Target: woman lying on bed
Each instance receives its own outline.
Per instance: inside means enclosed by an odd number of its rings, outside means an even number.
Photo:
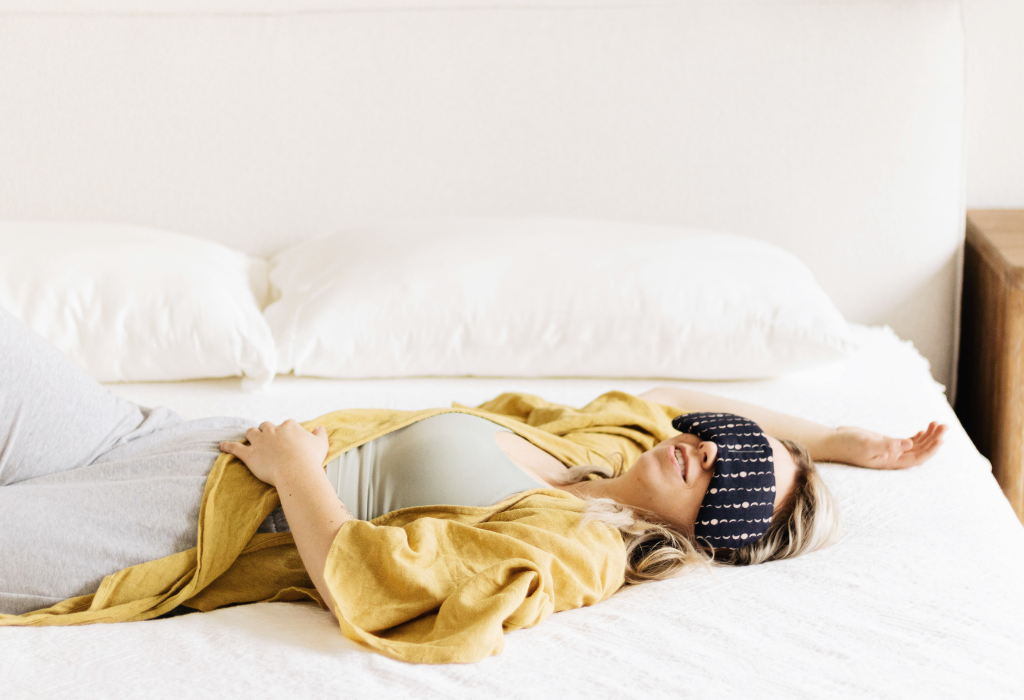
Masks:
[[[625,583],[665,578],[707,561],[747,564],[793,556],[832,542],[837,532],[837,512],[812,460],[838,461],[869,468],[894,469],[922,464],[938,450],[945,427],[934,423],[910,439],[893,439],[853,427],[835,429],[720,397],[665,386],[636,397],[612,391],[578,410],[530,396],[508,393],[480,407],[409,412],[371,409],[336,412],[307,423],[260,424],[232,417],[186,421],[166,408],[148,409],[117,398],[6,313],[0,315],[0,574],[0,614],[0,624],[69,624],[154,618],[177,609],[208,610],[237,602],[313,599],[330,608],[347,636],[400,659],[425,662],[472,661],[500,651],[502,632],[535,624],[551,613],[603,601]]]

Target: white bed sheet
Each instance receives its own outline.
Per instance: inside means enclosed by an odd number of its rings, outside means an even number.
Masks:
[[[836,546],[798,559],[739,569],[722,569],[628,589],[595,607],[556,614],[537,627],[508,634],[504,654],[473,665],[426,667],[398,662],[359,647],[342,636],[328,613],[308,604],[258,604],[157,621],[71,628],[0,629],[0,693],[3,697],[160,698],[235,696],[250,698],[398,697],[437,698],[520,697],[656,698],[661,697],[875,697],[1020,697],[1024,683],[1024,531],[990,475],[989,465],[972,446],[917,351],[885,328],[855,327],[863,348],[852,358],[830,366],[769,381],[686,384],[832,424],[857,424],[895,434],[911,434],[934,418],[952,425],[944,448],[928,465],[900,472],[878,472],[828,465],[822,468],[843,510],[844,534]],[[308,419],[338,408],[369,406],[420,408],[456,401],[473,405],[504,391],[526,391],[577,406],[613,387],[636,393],[663,381],[450,379],[347,381],[279,377],[267,394],[242,394],[237,380],[110,386],[116,393],[146,405],[165,404],[187,416],[238,415],[260,420]]]

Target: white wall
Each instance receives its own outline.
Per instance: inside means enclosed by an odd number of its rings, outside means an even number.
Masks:
[[[967,44],[967,207],[972,208],[1024,208],[1024,0],[964,0],[964,20]]]

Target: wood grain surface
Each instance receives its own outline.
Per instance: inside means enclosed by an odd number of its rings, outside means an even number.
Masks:
[[[958,388],[955,411],[977,447],[992,463],[994,475],[1020,520],[1024,523],[1024,210],[970,210],[968,214],[965,253]]]

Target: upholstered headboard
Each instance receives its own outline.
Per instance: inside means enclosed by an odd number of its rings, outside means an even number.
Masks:
[[[963,220],[963,45],[960,6],[956,0],[702,0],[671,2],[396,0],[216,1],[0,0],[0,218],[121,221],[156,225],[209,237],[264,256],[290,242],[373,220],[426,215],[564,215],[685,224],[731,231],[775,242],[804,258],[850,321],[891,325],[931,360],[936,379],[949,382],[953,361]]]

